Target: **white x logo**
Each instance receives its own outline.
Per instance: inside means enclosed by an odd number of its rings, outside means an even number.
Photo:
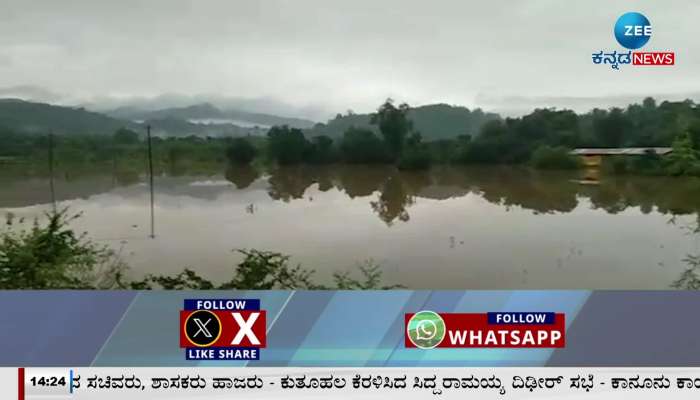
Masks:
[[[201,332],[205,337],[210,338],[212,338],[212,333],[208,330],[207,325],[211,322],[211,318],[207,320],[207,321],[203,323],[200,319],[196,318],[193,319],[198,328],[197,332],[191,337],[197,337]]]
[[[240,344],[244,337],[247,337],[252,345],[259,345],[260,341],[259,340],[252,330],[253,325],[258,318],[260,313],[255,312],[251,313],[248,319],[245,321],[240,313],[233,312],[232,316],[239,326],[239,330],[233,339],[231,343],[232,345],[236,345]]]

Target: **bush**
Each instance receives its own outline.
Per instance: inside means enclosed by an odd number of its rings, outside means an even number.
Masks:
[[[530,160],[532,165],[536,168],[545,169],[574,169],[579,168],[580,164],[576,156],[571,155],[569,149],[562,147],[552,147],[545,145],[541,145],[533,153]]]
[[[313,290],[330,289],[348,290],[371,289],[386,289],[401,288],[397,285],[387,286],[381,286],[381,272],[379,266],[369,261],[358,265],[361,279],[352,278],[350,272],[337,272],[333,274],[334,287],[328,287],[312,282],[314,271],[305,269],[298,265],[290,266],[290,257],[279,253],[266,251],[237,249],[237,251],[245,256],[235,269],[232,279],[227,282],[216,284],[199,276],[194,271],[187,269],[175,276],[161,276],[147,275],[144,280],[128,283],[129,288],[138,290],[158,288],[180,290],[190,289],[201,290],[234,290],[309,289]]]
[[[266,289],[392,289],[400,286],[382,286],[379,266],[370,262],[358,265],[359,279],[352,277],[349,271],[333,273],[334,286],[326,287],[311,281],[314,271],[305,269],[298,265],[291,265],[289,256],[274,252],[254,250],[238,250],[245,257],[235,268],[230,281],[216,284],[200,276],[189,268],[174,276],[150,275],[139,281],[131,281],[124,278],[128,268],[113,251],[104,246],[97,245],[86,239],[85,235],[78,236],[66,226],[80,214],[70,217],[63,211],[47,214],[48,223],[42,226],[36,220],[31,230],[15,230],[15,226],[24,222],[16,221],[12,214],[8,215],[5,230],[0,232],[0,289],[130,289],[137,290],[160,289],[198,289],[202,290],[219,289],[261,290]]]
[[[687,267],[678,279],[671,284],[673,288],[684,290],[700,290],[700,255],[689,255],[683,260],[687,265]]]
[[[692,138],[688,132],[685,132],[677,137],[673,143],[673,152],[667,156],[666,167],[667,173],[674,176],[687,175],[700,176],[700,151],[696,150],[693,146]]]
[[[151,289],[156,288],[180,290],[186,289],[209,290],[213,289],[226,290],[234,289],[257,290],[282,289],[315,289],[319,287],[309,280],[314,271],[304,270],[299,266],[289,266],[289,256],[278,253],[254,250],[237,250],[246,257],[236,268],[232,280],[217,285],[199,276],[192,269],[187,269],[175,276],[162,276],[148,275],[142,280],[128,283],[128,287],[132,289]]]
[[[258,151],[249,141],[244,138],[235,138],[226,149],[226,156],[231,164],[242,165],[249,165],[254,160],[258,153]]]
[[[12,230],[17,222],[11,214],[7,216],[6,231],[0,232],[0,289],[108,289],[116,287],[119,275],[126,267],[113,252],[104,246],[99,246],[86,239],[84,235],[78,236],[66,226],[80,214],[69,217],[65,210],[47,215],[48,223],[42,226],[36,220],[31,229]]]

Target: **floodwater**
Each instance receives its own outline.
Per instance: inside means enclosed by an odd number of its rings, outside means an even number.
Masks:
[[[156,178],[155,239],[150,239],[149,193],[144,176],[103,173],[64,175],[55,184],[60,206],[84,214],[71,225],[94,240],[114,248],[129,265],[135,279],[146,273],[174,274],[187,267],[214,281],[227,281],[239,257],[234,248],[252,248],[289,254],[294,262],[316,271],[315,280],[330,284],[333,272],[353,270],[357,263],[370,259],[382,266],[382,283],[403,285],[408,288],[501,289],[605,289],[668,289],[684,270],[685,255],[700,253],[700,234],[694,234],[700,208],[700,179],[688,178],[636,177],[604,177],[596,184],[581,184],[576,174],[539,172],[512,167],[440,167],[427,172],[405,173],[386,167],[368,166],[286,167],[262,173],[249,168],[239,168],[204,176],[161,176]],[[31,220],[51,208],[47,179],[0,175],[0,211]]]

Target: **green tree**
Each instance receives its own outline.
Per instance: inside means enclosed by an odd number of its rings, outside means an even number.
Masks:
[[[626,135],[631,125],[629,120],[620,108],[613,108],[610,112],[595,121],[596,136],[599,143],[605,147],[620,147],[624,145]]]
[[[699,109],[697,118],[692,121],[689,125],[687,130],[691,140],[694,149],[700,151],[700,111]]]
[[[499,163],[504,162],[506,152],[512,147],[508,145],[512,140],[508,125],[504,121],[498,120],[494,120],[488,122],[483,125],[478,136],[469,141],[465,140],[460,141],[460,148],[457,157],[459,162],[470,164],[473,163]]]
[[[377,125],[394,159],[398,159],[401,155],[406,137],[412,128],[412,124],[407,115],[410,109],[409,104],[403,103],[397,107],[393,103],[393,99],[387,99],[378,109],[376,113],[371,116],[371,123]]]
[[[311,144],[306,139],[302,131],[296,128],[290,128],[286,126],[275,126],[270,129],[268,133],[268,152],[271,159],[282,165],[297,164],[302,162],[307,155]]]
[[[254,145],[248,140],[244,138],[234,138],[226,149],[226,156],[231,164],[240,165],[249,165],[254,160],[258,153],[258,151]]]
[[[693,148],[693,143],[689,132],[686,131],[675,139],[672,145],[673,150],[671,154],[667,156],[667,171],[672,175],[696,175],[700,174],[700,152]]]

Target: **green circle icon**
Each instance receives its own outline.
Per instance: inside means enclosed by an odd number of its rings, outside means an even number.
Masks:
[[[409,340],[417,347],[423,349],[432,349],[439,345],[445,337],[446,330],[444,321],[439,314],[432,311],[420,311],[412,316],[408,322],[406,329]]]

